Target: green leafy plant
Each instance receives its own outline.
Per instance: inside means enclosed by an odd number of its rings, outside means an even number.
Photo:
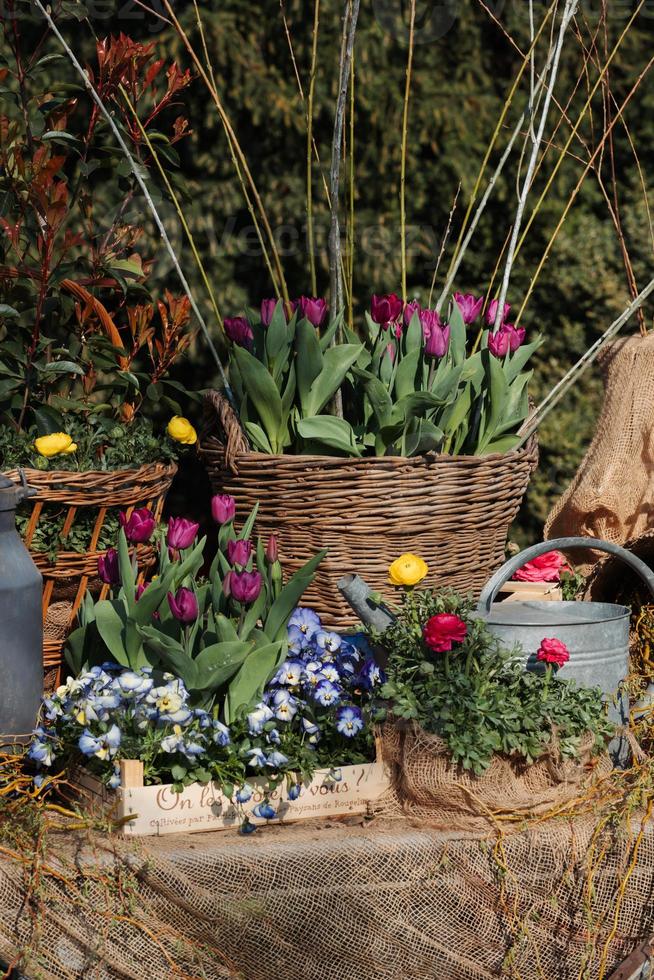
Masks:
[[[554,742],[564,757],[576,757],[581,738],[589,732],[594,735],[596,752],[604,747],[613,730],[599,688],[584,688],[551,673],[524,670],[521,649],[506,650],[474,613],[474,604],[451,591],[407,591],[395,622],[376,640],[388,650],[387,682],[381,692],[387,703],[379,708],[378,719],[389,717],[411,720],[445,740],[455,762],[478,774],[486,769],[494,753],[504,753],[522,759],[528,764],[539,758]],[[451,644],[451,651],[438,653],[430,649],[425,639],[425,624],[442,614],[459,619],[466,628],[463,640]]]

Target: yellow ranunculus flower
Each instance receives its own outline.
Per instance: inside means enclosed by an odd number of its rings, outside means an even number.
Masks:
[[[62,432],[50,434],[40,437],[35,440],[34,446],[38,453],[45,457],[52,457],[61,454],[69,454],[74,453],[77,449],[77,444],[74,443],[71,436]]]
[[[185,418],[180,416],[173,416],[168,424],[167,429],[168,435],[174,440],[185,445],[194,445],[197,441],[197,435],[196,431],[189,421]]]
[[[389,579],[392,584],[400,586],[413,586],[417,584],[427,575],[429,570],[427,565],[423,559],[410,553],[405,553],[393,562],[389,568]]]

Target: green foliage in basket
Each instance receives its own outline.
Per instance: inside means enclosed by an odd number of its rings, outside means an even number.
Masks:
[[[414,456],[431,451],[474,454],[508,451],[518,443],[517,432],[528,413],[528,386],[532,373],[524,368],[542,339],[523,344],[524,332],[505,322],[495,333],[482,322],[474,327],[481,314],[482,300],[462,296],[475,315],[464,316],[458,302],[452,300],[445,320],[434,310],[422,310],[417,303],[405,305],[394,295],[372,298],[372,315],[366,313],[358,333],[344,326],[340,315],[323,327],[328,310],[324,300],[301,299],[288,319],[283,304],[264,299],[260,312],[225,320],[230,340],[230,374],[243,427],[255,449],[266,453],[321,454],[349,456],[386,455]],[[336,396],[343,405],[342,415],[334,409]]]
[[[201,574],[205,561],[206,538],[196,541],[198,525],[183,519],[171,519],[167,535],[160,540],[158,570],[146,587],[137,585],[139,570],[134,550],[130,555],[129,545],[148,541],[154,531],[154,520],[147,509],[136,510],[119,533],[118,546],[100,560],[99,574],[111,585],[110,597],[96,602],[88,593],[80,610],[80,626],[70,635],[65,655],[74,675],[110,660],[131,671],[149,667],[170,672],[182,680],[193,704],[210,710],[219,701],[224,719],[229,724],[261,696],[265,685],[287,655],[287,623],[299,599],[312,580],[325,551],[312,558],[283,585],[281,567],[274,551],[250,540],[256,514],[256,507],[237,536],[232,515],[220,527],[218,551],[206,577]]]
[[[82,555],[88,552],[97,520],[98,513],[95,508],[78,508],[73,525],[65,535],[63,529],[69,507],[45,503],[42,509],[30,543],[30,550],[46,556],[54,564],[60,552],[68,552]],[[95,550],[100,552],[105,551],[114,544],[120,528],[117,510],[107,510],[100,531]],[[16,515],[16,526],[20,535],[24,538],[30,521],[32,505],[28,502],[20,505]]]
[[[590,731],[595,737],[595,749],[600,752],[613,732],[599,688],[583,688],[554,674],[552,666],[543,672],[524,671],[518,646],[509,652],[488,630],[484,622],[475,617],[473,603],[451,591],[406,591],[396,620],[377,640],[388,650],[387,682],[381,692],[387,703],[379,708],[378,718],[392,717],[416,721],[422,728],[443,738],[451,751],[453,761],[478,774],[487,768],[494,753],[505,753],[531,763],[547,751],[554,739],[563,757],[576,757],[581,738]],[[451,633],[453,623],[459,639],[435,644],[452,648],[438,653],[429,647],[429,621],[442,616]]]

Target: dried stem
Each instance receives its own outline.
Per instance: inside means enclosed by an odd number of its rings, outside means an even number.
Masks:
[[[461,189],[461,182],[459,182],[448,217],[446,227],[441,241],[441,245],[433,273],[427,307],[431,307],[433,293],[438,272],[449,238],[453,219],[456,209],[459,196]]]
[[[499,329],[503,316],[503,311],[508,289],[526,203],[531,186],[538,158],[540,145],[543,137],[558,71],[560,59],[566,32],[577,8],[578,0],[566,0],[562,16],[552,62],[549,72],[549,80],[544,96],[539,124],[533,144],[513,225],[513,229],[507,255],[502,283],[498,299],[497,312],[494,325],[495,330]]]
[[[411,83],[414,48],[416,0],[411,0],[408,49],[403,110],[401,149],[400,202],[401,271],[402,293],[403,302],[407,301],[407,267],[406,244],[406,197],[405,192],[408,124]]]
[[[135,179],[138,183],[161,236],[164,245],[170,256],[178,276],[218,368],[223,386],[227,396],[233,402],[233,395],[223,367],[210,335],[209,331],[195,300],[189,285],[146,184],[120,130],[73,52],[51,17],[49,10],[45,9],[40,0],[35,0],[35,3],[81,78],[90,96],[107,122],[123,153],[130,164]]]

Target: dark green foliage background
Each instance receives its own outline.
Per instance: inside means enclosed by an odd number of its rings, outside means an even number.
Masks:
[[[426,301],[435,258],[457,186],[461,182],[460,204],[454,223],[455,236],[479,166],[520,59],[478,0],[457,0],[451,29],[427,44],[419,32],[416,48],[410,124],[407,206],[413,242],[410,252],[409,291]],[[284,230],[283,241],[297,240],[283,260],[290,293],[308,293],[310,287],[305,242],[305,120],[277,0],[215,0],[199,4],[222,96],[245,151],[274,228]],[[408,4],[397,0],[363,0],[356,50],[356,202],[355,309],[363,311],[372,292],[400,290],[399,168]],[[522,319],[529,336],[542,330],[547,340],[538,356],[534,395],[537,401],[627,303],[628,293],[618,240],[594,176],[586,181]],[[272,293],[263,261],[251,245],[250,223],[218,118],[202,83],[196,80],[185,100],[194,135],[178,146],[187,194],[184,211],[195,233],[225,316]],[[596,369],[591,371],[550,417],[541,432],[541,465],[533,481],[514,536],[521,541],[537,539],[551,503],[566,486],[591,436],[602,389]],[[515,200],[515,157],[489,206],[457,281],[460,291],[484,289],[509,228]],[[651,239],[637,170],[623,127],[616,126],[616,159],[622,220],[640,288],[651,274]],[[322,0],[316,88],[315,133],[323,165],[329,158],[340,36],[341,0]],[[571,155],[560,171],[516,265],[509,298],[516,307],[583,166]],[[89,13],[98,37],[122,30],[142,39],[155,38],[164,58],[176,57],[185,68],[190,62],[173,30],[132,4],[107,17]],[[611,85],[620,103],[650,56],[654,11],[647,3],[612,64]],[[654,162],[654,93],[646,78],[625,114],[646,177]],[[308,88],[313,2],[288,0],[285,5],[302,83]],[[487,3],[523,49],[528,37],[527,0]],[[328,217],[318,172],[314,184],[319,245],[319,292],[327,291],[326,229]],[[579,43],[569,37],[556,92],[563,100],[573,88],[583,63]],[[212,364],[200,341],[184,379],[197,389],[212,382]],[[171,205],[162,205],[189,279],[201,290],[188,246],[183,242]],[[620,35],[635,4],[609,2],[609,45]],[[93,55],[88,26],[71,19],[64,24],[78,54]],[[176,277],[153,232],[154,276],[172,286]],[[599,4],[582,0],[579,27],[586,37],[595,22]],[[192,2],[175,7],[200,50]],[[586,119],[581,130],[586,139],[601,128],[601,99],[595,98],[592,123]],[[570,115],[574,120],[586,97],[585,80],[571,103]],[[531,200],[535,200],[551,167],[549,162],[538,177]],[[441,4],[418,1],[418,19]],[[555,140],[560,146],[570,131],[564,123]],[[610,189],[610,170],[606,156],[602,172]],[[547,4],[535,2],[538,19]],[[577,142],[570,151],[584,157]]]

